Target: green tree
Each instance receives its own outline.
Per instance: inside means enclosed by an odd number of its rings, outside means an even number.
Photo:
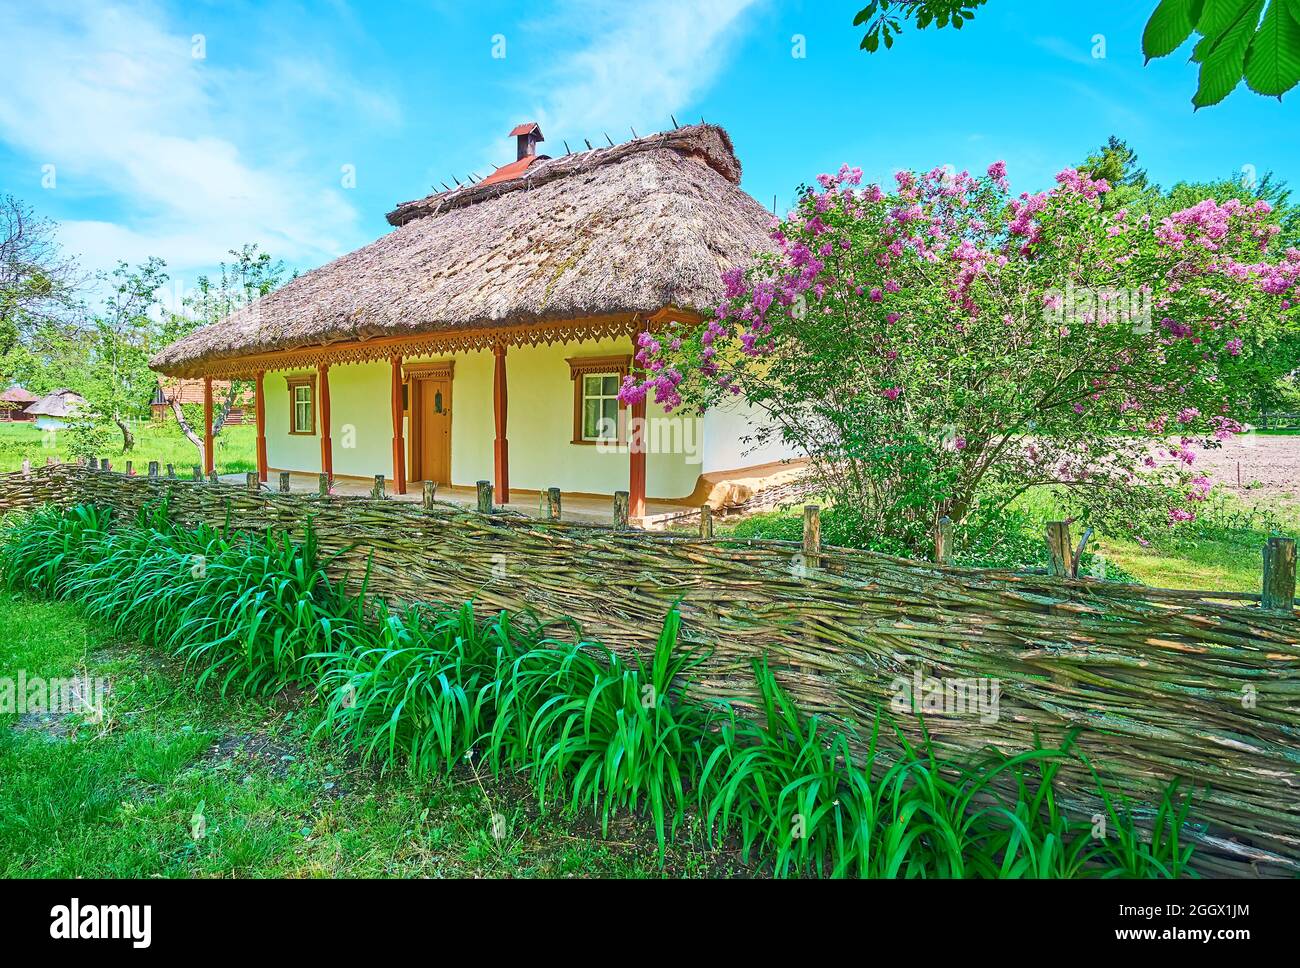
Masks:
[[[121,432],[123,453],[131,451],[135,441],[130,422],[145,413],[156,382],[147,362],[159,347],[158,292],[168,279],[164,262],[154,256],[135,268],[122,261],[106,280],[112,287],[100,311],[92,317],[87,332],[91,347],[91,358],[79,391],[87,399],[84,418],[98,424],[113,424]]]
[[[895,35],[900,33],[904,22],[912,21],[917,29],[925,29],[933,24],[937,28],[951,27],[961,30],[965,22],[974,19],[976,9],[983,6],[988,0],[873,0],[869,5],[858,12],[854,21],[855,26],[866,25],[867,29],[860,46],[871,53],[877,51],[882,43],[886,49],[892,48]]]
[[[75,295],[79,280],[75,263],[64,257],[54,237],[56,227],[52,221],[37,216],[32,208],[11,195],[0,196],[0,359],[23,347],[24,340],[40,327],[63,322],[75,306]],[[12,364],[7,360],[3,368],[10,371]]]
[[[203,275],[198,278],[195,293],[184,300],[185,312],[168,314],[163,327],[163,345],[173,342],[204,326],[218,324],[233,312],[272,292],[282,284],[287,270],[283,261],[274,259],[255,243],[229,250],[231,263],[221,262],[216,278]],[[181,432],[198,448],[202,460],[204,447],[203,439],[197,431],[203,418],[201,408],[185,407],[173,398],[170,405]],[[218,437],[240,392],[248,387],[247,381],[231,381],[225,397],[214,405],[213,436]]]
[[[1197,109],[1219,103],[1245,79],[1248,88],[1260,95],[1280,97],[1300,82],[1300,2],[1296,0],[1161,0],[1146,26],[1142,39],[1143,51],[1148,61],[1174,53],[1194,34],[1199,35],[1190,59],[1200,65],[1199,84],[1192,103]]]
[[[1111,190],[1101,196],[1103,212],[1110,212],[1142,204],[1156,189],[1149,184],[1146,171],[1138,166],[1137,154],[1126,142],[1112,135],[1105,144],[1086,158],[1078,168],[1094,180],[1106,180]]]
[[[1300,0],[1160,0],[1143,31],[1142,44],[1147,61],[1174,53],[1194,34],[1198,37],[1190,58],[1200,66],[1199,81],[1192,103],[1196,109],[1219,103],[1245,79],[1248,88],[1261,95],[1280,97],[1300,83]],[[929,26],[961,28],[987,0],[873,0],[855,16],[854,25],[867,27],[860,47],[874,53],[882,45],[890,49],[904,22],[913,22],[919,30]]]

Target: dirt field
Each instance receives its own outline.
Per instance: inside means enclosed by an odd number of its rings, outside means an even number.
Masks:
[[[1194,470],[1205,475],[1215,484],[1232,490],[1251,503],[1266,503],[1275,507],[1281,505],[1300,506],[1300,436],[1245,434],[1224,442],[1221,448],[1198,450]]]

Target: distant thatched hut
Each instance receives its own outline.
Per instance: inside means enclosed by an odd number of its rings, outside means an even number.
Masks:
[[[0,394],[0,422],[32,422],[36,417],[26,412],[26,408],[37,400],[36,396],[20,386],[13,386]]]
[[[62,388],[51,392],[26,408],[26,413],[34,417],[36,426],[41,429],[63,429],[67,424],[67,419],[86,403],[84,398],[70,389]]]
[[[151,412],[155,422],[162,423],[174,418],[173,403],[181,405],[203,405],[205,387],[203,379],[163,378],[158,381],[154,395],[151,400]],[[253,407],[253,393],[246,385],[236,390],[236,396],[225,421],[228,426],[244,424]],[[229,391],[231,380],[212,380],[214,398],[219,401],[225,398]]]
[[[260,467],[364,477],[384,472],[403,491],[408,478],[472,486],[477,479],[494,479],[498,500],[556,485],[569,492],[607,494],[627,488],[635,516],[647,495],[671,499],[692,494],[701,475],[772,461],[784,453],[744,453],[739,440],[750,428],[748,414],[738,410],[669,419],[654,403],[622,408],[615,395],[632,367],[634,337],[669,320],[693,321],[724,297],[720,274],[769,247],[767,211],[739,188],[741,169],[728,134],[716,125],[691,126],[609,147],[553,158],[536,154],[543,133],[535,123],[516,127],[518,159],[481,181],[400,205],[387,216],[396,231],[293,281],[254,304],[165,348],[150,364],[164,374],[210,380],[248,377],[256,382]],[[643,448],[629,444],[639,431],[652,437]]]

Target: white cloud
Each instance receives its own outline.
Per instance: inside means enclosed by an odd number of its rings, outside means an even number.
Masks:
[[[682,124],[690,121],[679,113],[707,90],[727,61],[741,28],[741,15],[756,5],[756,0],[661,0],[655,3],[614,3],[579,0],[570,4],[563,18],[548,25],[553,36],[570,36],[577,41],[576,50],[557,50],[557,67],[538,85],[547,91],[537,106],[540,122],[591,138],[594,145],[606,130],[616,142],[630,138],[633,125],[641,135],[671,126],[669,113],[677,113]]]
[[[65,220],[61,226],[66,246],[93,269],[160,254],[175,272],[212,266],[231,248],[252,240],[292,263],[319,263],[356,243],[358,215],[335,181],[297,171],[303,155],[287,143],[277,152],[275,138],[289,138],[291,131],[269,131],[250,141],[238,111],[250,99],[320,87],[319,75],[309,63],[288,74],[273,65],[261,76],[223,68],[213,60],[192,57],[191,31],[168,27],[162,14],[151,6],[67,3],[40,13],[16,4],[0,8],[0,35],[5,36],[6,56],[0,59],[0,138],[39,166],[55,165],[58,193],[70,193],[82,210],[111,213],[96,220]],[[395,120],[397,112],[382,96],[366,93],[371,113]],[[328,98],[337,98],[348,82],[337,77]],[[255,144],[258,157],[250,157],[240,143]]]

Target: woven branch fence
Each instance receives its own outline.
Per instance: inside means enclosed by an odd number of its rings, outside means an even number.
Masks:
[[[545,617],[572,616],[589,636],[619,650],[650,649],[669,606],[680,601],[689,639],[712,650],[696,695],[723,698],[752,696],[751,661],[765,656],[802,707],[870,729],[879,709],[889,709],[898,679],[995,680],[1000,688],[997,718],[926,712],[925,724],[938,746],[954,753],[992,745],[1009,753],[1060,741],[1070,728],[1083,728],[1076,744],[1107,784],[1149,804],[1172,777],[1185,778],[1197,791],[1193,814],[1203,824],[1194,866],[1207,875],[1296,876],[1300,865],[1300,615],[1260,608],[1254,595],[1170,590],[1011,572],[943,567],[854,550],[823,548],[811,561],[796,542],[700,538],[537,520],[507,513],[484,514],[437,501],[428,506],[368,498],[282,494],[227,484],[141,477],[62,465],[0,476],[0,512],[42,504],[94,503],[125,513],[166,498],[175,520],[250,530],[281,529],[300,535],[311,524],[326,552],[339,552],[331,568],[336,577],[355,583],[370,564],[372,592],[394,601],[474,601],[482,610],[533,610]],[[1092,776],[1081,765],[1062,772],[1072,807],[1091,810]],[[895,716],[905,733],[920,735],[916,718]]]

